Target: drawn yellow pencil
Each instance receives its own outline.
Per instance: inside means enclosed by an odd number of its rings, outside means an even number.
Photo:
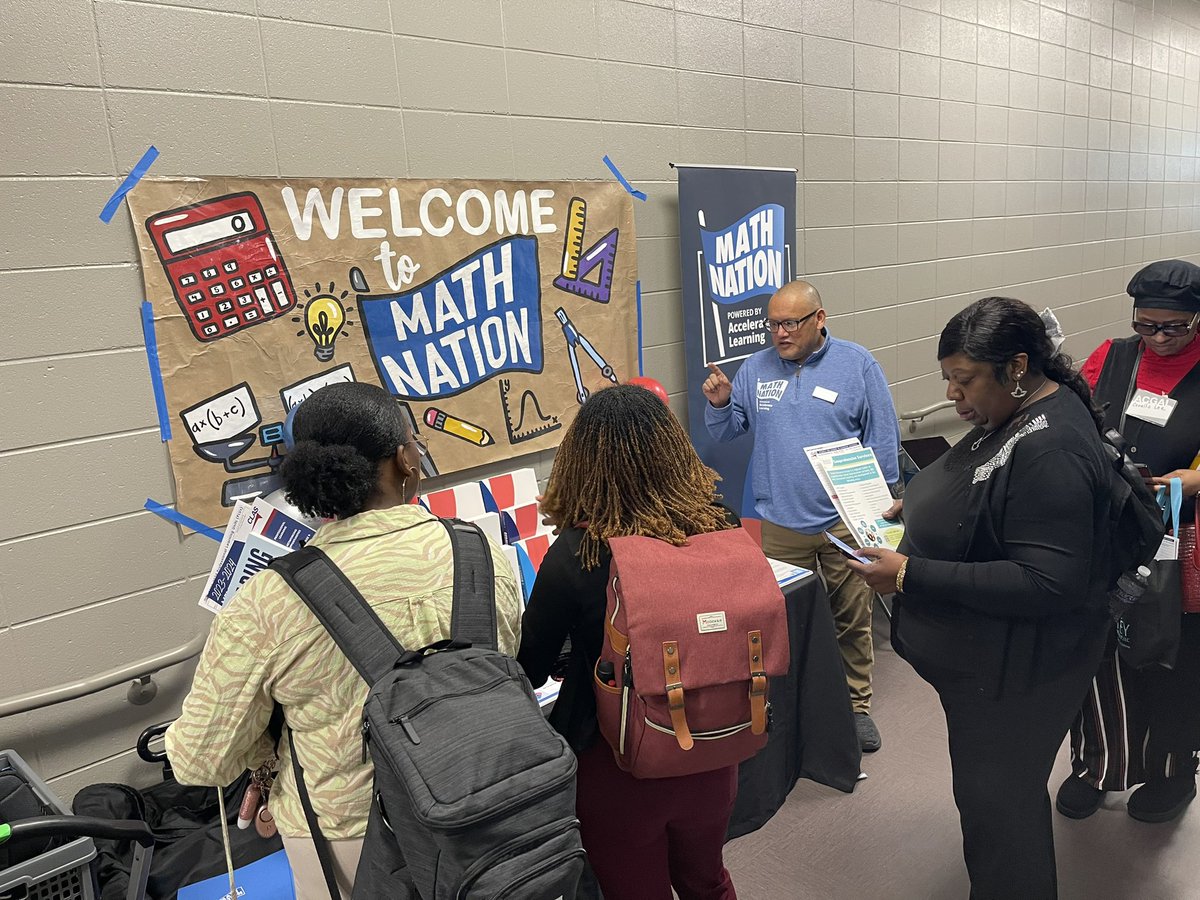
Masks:
[[[493,444],[494,440],[488,431],[478,426],[453,416],[441,410],[431,407],[426,410],[424,416],[425,423],[431,428],[459,438],[482,447]]]

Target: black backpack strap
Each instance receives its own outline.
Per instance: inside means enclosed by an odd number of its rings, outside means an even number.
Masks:
[[[477,525],[456,519],[441,519],[451,541],[454,564],[454,591],[451,631],[452,639],[469,642],[474,646],[498,650],[497,617],[494,593],[495,576],[491,551],[486,538]]]
[[[270,568],[277,571],[310,609],[332,637],[337,645],[368,684],[374,684],[394,668],[406,651],[382,622],[374,611],[341,570],[318,548],[309,546],[277,558],[270,564]]]
[[[337,885],[330,849],[327,841],[320,829],[319,823],[305,784],[302,767],[298,760],[292,730],[285,725],[294,779],[313,843],[320,863],[326,884],[332,900],[341,900],[341,892]]]

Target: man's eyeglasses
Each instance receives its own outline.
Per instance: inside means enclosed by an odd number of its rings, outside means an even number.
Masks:
[[[1152,323],[1134,320],[1130,325],[1137,334],[1151,338],[1160,332],[1169,337],[1180,337],[1188,334],[1200,319],[1200,314],[1196,314],[1190,322]]]
[[[765,320],[766,330],[773,335],[780,327],[788,334],[796,332],[804,322],[816,314],[820,309],[813,311],[801,318],[797,319],[774,320],[770,319]]]
[[[415,434],[407,441],[403,443],[406,445],[411,444],[415,444],[418,449],[419,456],[424,457],[428,455],[427,441],[423,436]]]

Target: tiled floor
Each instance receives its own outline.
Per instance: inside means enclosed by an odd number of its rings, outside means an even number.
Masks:
[[[962,861],[957,812],[952,802],[944,718],[934,692],[895,654],[877,629],[874,715],[884,740],[882,751],[864,757],[863,769],[869,775],[850,796],[802,779],[778,814],[762,830],[727,844],[725,858],[742,900],[966,900],[970,888]],[[1175,823],[1155,826],[1136,822],[1124,814],[1125,795],[1110,795],[1104,808],[1087,821],[1073,822],[1054,814],[1061,900],[1200,900],[1200,801]],[[1053,792],[1069,770],[1065,746],[1050,784]]]

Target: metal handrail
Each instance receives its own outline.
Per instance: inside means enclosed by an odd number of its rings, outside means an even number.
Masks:
[[[922,421],[928,416],[941,410],[950,408],[954,406],[954,401],[949,400],[945,400],[934,404],[909,412],[899,414],[898,419],[901,421],[909,421],[909,429],[910,433],[915,433],[917,424]]]
[[[207,638],[207,632],[198,635],[186,644],[153,657],[54,688],[34,691],[0,701],[0,718],[38,709],[97,693],[127,681],[131,682],[128,700],[136,706],[150,701],[158,690],[150,676],[159,671],[185,662],[199,655]]]

